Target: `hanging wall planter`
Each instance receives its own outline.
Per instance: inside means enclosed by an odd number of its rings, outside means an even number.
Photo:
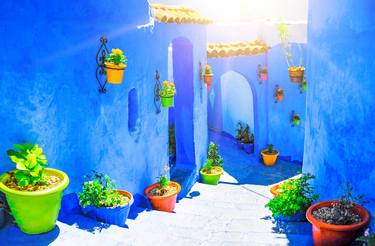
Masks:
[[[174,83],[168,81],[164,81],[162,87],[160,91],[160,95],[161,101],[162,106],[168,108],[173,106],[174,100],[174,96],[176,92],[175,85]]]
[[[276,85],[275,88],[274,96],[276,100],[275,99],[275,103],[282,101],[284,97],[284,90]]]
[[[125,55],[124,55],[122,50],[121,50],[117,48],[116,49],[112,49],[112,53],[108,55],[105,59],[105,65],[107,76],[107,81],[108,83],[117,84],[121,84],[122,82],[124,71],[126,67],[126,63],[127,61]]]
[[[204,82],[207,86],[207,90],[210,91],[211,86],[213,78],[213,73],[210,65],[206,64],[208,65],[205,65],[205,68],[203,74],[202,73]]]
[[[307,83],[305,78],[302,83],[300,85],[300,89],[301,93],[305,92],[307,89]]]
[[[41,149],[35,144],[18,144],[14,147],[19,151],[11,150],[7,151],[8,156],[16,165],[17,169],[1,175],[0,180],[0,191],[5,194],[11,213],[21,231],[27,234],[38,234],[47,232],[54,229],[60,208],[63,190],[69,185],[69,178],[64,172],[50,168],[44,168],[47,163],[46,158]]]
[[[296,126],[300,124],[300,116],[293,111],[292,114],[291,118],[292,124],[292,126]]]
[[[302,83],[304,78],[304,74],[305,68],[301,66],[297,67],[289,67],[288,69],[289,75],[291,82],[298,83]]]
[[[268,68],[266,67],[262,67],[259,63],[257,70],[257,77],[259,84],[263,84],[261,83],[268,80]]]

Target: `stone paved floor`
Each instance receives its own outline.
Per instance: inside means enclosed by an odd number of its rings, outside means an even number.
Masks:
[[[0,245],[67,245],[71,246],[78,245],[140,245],[165,246],[172,245],[176,246],[183,245],[245,245],[249,246],[264,245],[312,245],[311,238],[311,227],[306,223],[300,223],[278,224],[273,221],[268,210],[263,207],[270,197],[269,186],[294,175],[301,167],[297,164],[283,161],[279,161],[275,167],[266,167],[261,164],[253,157],[236,148],[232,141],[211,132],[211,138],[220,145],[220,153],[224,156],[226,173],[222,176],[221,183],[217,186],[213,186],[196,183],[187,197],[179,201],[176,205],[175,213],[168,213],[146,210],[139,213],[136,219],[128,219],[127,224],[129,228],[123,228],[102,224],[79,215],[74,215],[67,218],[62,222],[58,222],[55,230],[44,235],[30,236],[22,234],[16,226],[8,226],[0,231]]]

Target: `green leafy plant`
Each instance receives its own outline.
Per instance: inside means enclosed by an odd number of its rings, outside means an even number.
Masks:
[[[222,167],[224,162],[222,157],[220,156],[218,152],[218,148],[217,145],[212,142],[210,142],[209,146],[208,155],[207,159],[212,161],[212,166],[217,166]]]
[[[364,235],[358,238],[357,238],[356,242],[357,241],[364,243],[365,243],[365,245],[371,246],[375,246],[375,233],[370,233],[370,229],[369,227],[366,231],[365,229]]]
[[[243,133],[243,129],[244,130],[242,122],[239,121],[237,124],[236,135],[236,140],[241,141]]]
[[[308,182],[312,179],[316,177],[309,174],[303,174],[298,178],[294,179],[290,179],[282,183],[279,188],[280,194],[269,201],[265,206],[269,208],[273,216],[277,216],[292,217],[299,213],[305,213],[307,209],[313,202],[319,198],[319,196],[315,194],[312,187]]]
[[[267,148],[265,152],[267,154],[272,154],[270,155],[274,154],[277,154],[278,151],[274,149],[274,148],[273,144],[269,144],[268,143]]]
[[[43,153],[43,149],[36,144],[24,143],[26,144],[13,144],[14,148],[18,150],[7,150],[7,154],[11,161],[15,163],[17,170],[14,175],[18,186],[24,187],[30,184],[33,185],[46,185],[46,181],[47,175],[44,168],[47,164],[47,159]]]
[[[313,211],[313,216],[318,219],[328,224],[341,225],[349,225],[358,223],[362,221],[361,217],[353,212],[353,208],[356,203],[367,203],[364,199],[364,195],[359,195],[357,196],[353,194],[353,188],[349,182],[346,182],[345,185],[341,186],[343,193],[339,198],[339,201],[332,203],[330,207],[323,207]]]
[[[297,66],[293,66],[293,62],[292,49],[291,45],[289,42],[289,38],[290,36],[288,27],[285,23],[281,22],[277,24],[277,28],[280,40],[281,40],[282,47],[283,47],[287,64],[290,69],[292,67],[297,68],[302,68],[302,63],[303,63],[302,59],[302,55],[300,55],[300,62],[298,67]],[[300,45],[298,45],[298,47],[301,53],[302,53],[302,49]]]
[[[82,193],[78,193],[80,203],[84,208],[90,205],[98,208],[101,207],[115,207],[123,205],[127,203],[128,199],[120,194],[115,190],[115,184],[114,186],[115,181],[111,180],[108,175],[107,175],[93,171],[93,175],[88,175],[84,177],[87,179],[92,179],[83,183]]]
[[[175,84],[166,80],[164,82],[163,80],[163,85],[160,91],[160,96],[163,97],[170,97],[175,95],[176,93],[176,91]]]
[[[203,167],[204,171],[209,174],[212,173],[213,165],[212,166],[213,161],[211,159],[207,159]]]
[[[112,52],[108,55],[107,56],[105,60],[107,62],[112,63],[116,65],[118,65],[122,64],[126,65],[127,61],[126,57],[123,53],[123,51],[117,48],[116,49],[112,49]]]
[[[204,75],[212,75],[213,74],[211,66],[208,64],[206,66],[205,64]]]
[[[165,165],[167,166],[164,166],[164,173],[159,176],[158,179],[159,189],[164,189],[169,186],[170,180],[168,177],[169,166]]]
[[[284,95],[284,90],[281,88],[277,88],[275,92],[275,96],[280,95]]]

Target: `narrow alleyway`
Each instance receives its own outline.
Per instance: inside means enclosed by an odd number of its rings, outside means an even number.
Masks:
[[[300,223],[276,224],[272,219],[268,210],[264,206],[271,196],[268,190],[270,185],[295,175],[302,167],[298,164],[279,160],[275,167],[266,167],[253,157],[236,148],[232,140],[211,132],[210,139],[219,145],[220,153],[224,157],[226,171],[217,187],[199,183],[195,184],[187,197],[179,201],[176,205],[175,213],[168,213],[146,210],[139,213],[137,217],[127,221],[128,229],[115,226],[108,226],[78,215],[71,216],[62,222],[58,222],[55,230],[44,235],[30,236],[23,234],[14,226],[9,226],[0,232],[1,245],[81,245],[150,245],[154,246],[181,245],[252,245],[312,245],[310,227],[308,223]]]

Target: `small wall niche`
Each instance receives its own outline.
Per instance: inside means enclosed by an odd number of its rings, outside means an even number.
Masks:
[[[128,96],[128,128],[129,132],[133,132],[137,130],[138,111],[138,101],[137,90],[134,88],[130,90]]]

